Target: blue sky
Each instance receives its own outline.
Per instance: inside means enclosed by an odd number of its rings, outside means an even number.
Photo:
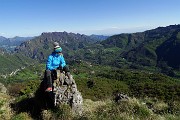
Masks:
[[[60,32],[64,31],[85,34],[89,35],[92,34],[98,34],[109,35],[122,33],[126,33],[139,32],[155,28],[159,26],[164,26],[164,27],[169,25],[180,24],[180,0],[0,0],[0,36],[10,37],[19,36],[34,36],[39,35],[43,32],[53,32],[55,31]]]

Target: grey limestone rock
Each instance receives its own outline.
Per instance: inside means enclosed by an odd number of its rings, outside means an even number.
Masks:
[[[82,113],[82,109],[83,99],[81,93],[77,90],[77,86],[74,79],[73,79],[72,74],[70,78],[69,78],[63,73],[61,73],[58,69],[57,71],[57,79],[55,80],[54,81],[53,87],[54,89],[53,88],[54,98],[55,96],[54,101],[54,105],[56,106],[60,104],[67,104],[71,105],[73,112],[77,114],[81,114]]]
[[[0,85],[0,93],[7,93],[7,89],[1,82]]]
[[[129,98],[126,94],[118,93],[115,97],[115,101],[117,102],[129,100]]]

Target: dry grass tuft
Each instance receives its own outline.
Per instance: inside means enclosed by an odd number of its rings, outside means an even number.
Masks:
[[[11,97],[10,96],[3,93],[0,93],[0,119],[4,120],[8,120],[12,117],[13,113],[9,105],[11,98],[10,100]]]
[[[84,99],[83,103],[84,101],[83,106],[83,112],[86,113],[91,113],[95,112],[98,107],[104,106],[108,104],[111,104],[113,102],[111,100],[99,101],[93,101],[90,99]]]

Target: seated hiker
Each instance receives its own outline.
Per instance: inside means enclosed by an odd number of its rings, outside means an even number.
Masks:
[[[68,76],[69,80],[70,78],[70,72],[68,66],[67,66],[62,53],[62,49],[57,42],[54,42],[54,50],[49,56],[47,60],[46,67],[45,75],[47,82],[47,87],[46,91],[48,92],[52,91],[52,77],[53,71],[57,70],[55,69],[60,69],[61,71],[65,71],[65,75]]]

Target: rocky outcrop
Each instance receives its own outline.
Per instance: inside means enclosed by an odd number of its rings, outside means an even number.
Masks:
[[[0,85],[0,93],[7,93],[7,89],[1,82]]]
[[[54,105],[56,106],[60,104],[68,104],[72,107],[72,111],[77,114],[82,114],[82,109],[83,99],[81,93],[77,90],[77,86],[74,79],[73,78],[71,74],[69,77],[69,78],[63,73],[61,73],[58,69],[57,72],[57,79],[53,81],[55,82],[53,84],[54,90],[53,88],[54,98]]]

